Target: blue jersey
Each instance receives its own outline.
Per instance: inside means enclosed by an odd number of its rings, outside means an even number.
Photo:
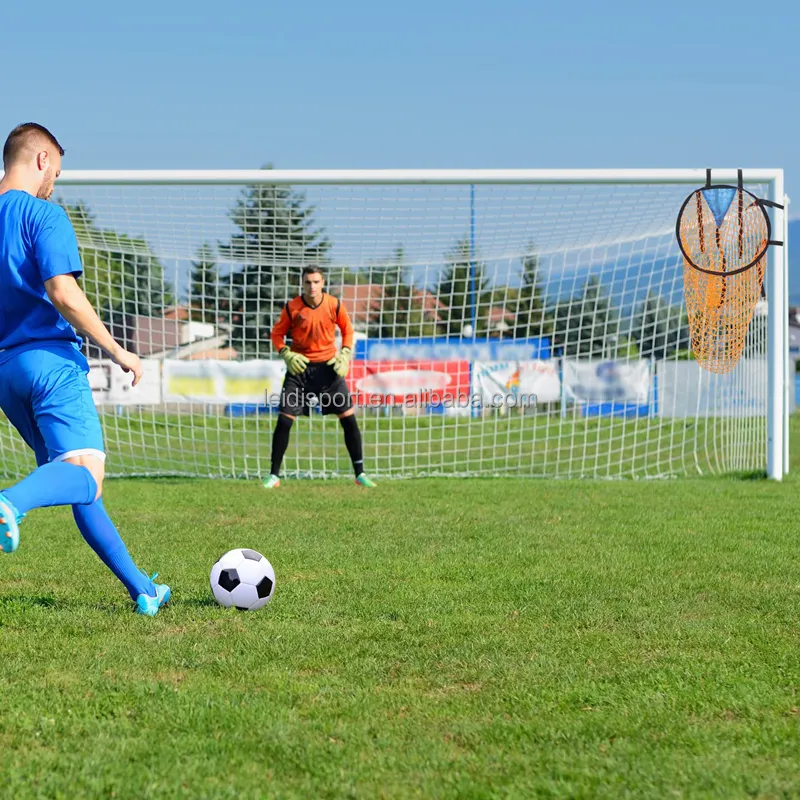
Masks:
[[[78,278],[82,271],[76,236],[70,220],[62,208],[22,191],[11,190],[0,195],[0,364],[16,353],[45,344],[59,343],[80,347],[81,340],[50,300],[44,286],[46,281],[58,275],[71,274]]]

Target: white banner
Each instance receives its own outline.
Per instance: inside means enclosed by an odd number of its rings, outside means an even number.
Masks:
[[[283,360],[257,360],[241,362],[202,360],[191,361],[165,360],[163,371],[164,402],[177,403],[195,402],[213,404],[228,404],[233,403],[254,404],[277,403],[286,369]]]
[[[526,361],[486,362],[477,361],[472,364],[472,382],[471,393],[473,398],[479,397],[482,405],[491,407],[506,406],[534,406],[540,403],[557,402],[560,397],[561,389],[559,376],[556,367],[557,362],[551,361],[532,360]]]
[[[651,383],[650,362],[644,360],[632,362],[601,361],[597,360],[575,360],[563,359],[563,379],[565,398],[573,402],[597,404],[604,403],[619,403],[643,405],[650,403]]]
[[[132,387],[132,374],[123,372],[121,368],[109,360],[89,361],[90,369],[88,376],[95,405],[156,405],[161,403],[162,397],[161,361],[153,359],[142,359],[143,375],[137,387]]]
[[[704,370],[694,361],[659,361],[657,367],[658,389],[658,411],[660,416],[681,418],[708,417],[714,416],[729,417],[767,416],[768,363],[766,359],[742,359],[731,373],[717,374]]]

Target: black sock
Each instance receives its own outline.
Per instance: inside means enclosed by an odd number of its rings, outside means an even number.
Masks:
[[[355,415],[350,415],[339,419],[344,431],[344,437],[346,446],[352,462],[356,477],[364,472],[363,463],[363,456],[362,441],[360,431]]]
[[[288,447],[290,431],[294,421],[282,414],[279,414],[277,423],[273,433],[271,461],[271,475],[279,476],[282,462],[286,451]]]

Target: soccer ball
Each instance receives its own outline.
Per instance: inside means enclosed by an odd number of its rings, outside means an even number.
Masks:
[[[275,574],[272,565],[262,554],[250,549],[235,549],[224,554],[213,566],[210,576],[210,584],[214,597],[219,604],[225,607],[234,607],[243,611],[253,611],[265,607],[272,599],[275,588]]]

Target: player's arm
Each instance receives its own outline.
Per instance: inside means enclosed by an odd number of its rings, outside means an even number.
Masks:
[[[352,351],[354,340],[354,329],[346,308],[341,303],[336,321],[342,336],[342,347]]]
[[[52,303],[65,319],[80,333],[88,337],[103,350],[126,372],[134,372],[133,386],[137,385],[142,375],[142,366],[138,356],[126,350],[117,343],[97,314],[72,274],[62,274],[45,281],[45,288]]]
[[[286,306],[284,305],[277,321],[271,330],[271,341],[277,352],[281,352],[287,345],[285,339],[291,328],[291,323]]]
[[[354,340],[354,328],[347,312],[343,304],[340,304],[336,319],[336,323],[342,335],[342,347],[339,353],[332,359],[328,363],[340,377],[346,377],[349,372],[350,362],[352,355],[352,351]]]
[[[285,362],[288,370],[290,374],[297,375],[303,372],[309,363],[309,359],[305,356],[301,354],[293,352],[286,344],[285,337],[291,328],[291,321],[286,304],[284,305],[278,320],[273,327],[271,331],[271,340],[273,345]]]

